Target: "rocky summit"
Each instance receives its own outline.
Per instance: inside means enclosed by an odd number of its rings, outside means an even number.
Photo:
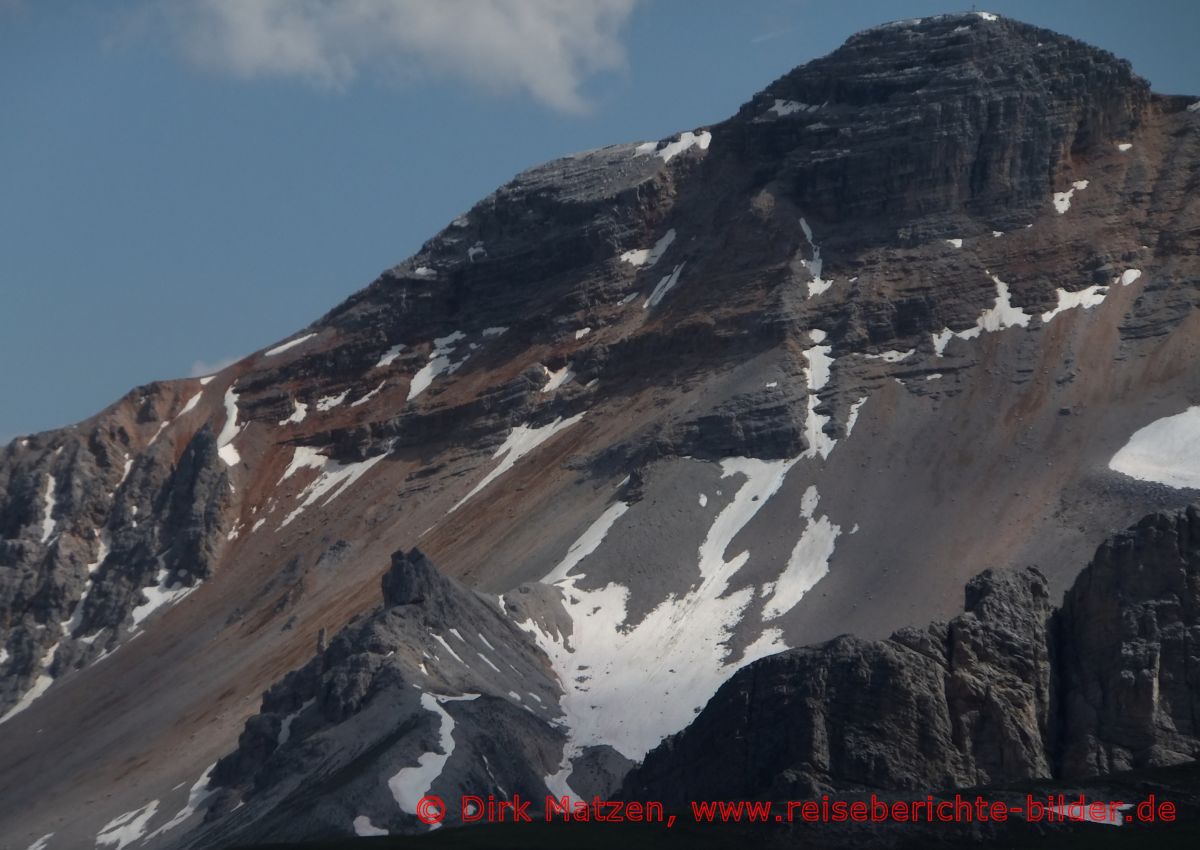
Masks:
[[[422,795],[763,797],[1085,779],[1193,762],[1198,754],[1197,572],[1200,415],[1200,99],[1154,93],[1124,60],[1065,36],[979,11],[878,26],[770,84],[722,123],[564,158],[520,174],[314,324],[207,377],[147,384],[73,427],[17,438],[0,451],[0,847],[221,847],[240,842],[428,832],[417,811]]]

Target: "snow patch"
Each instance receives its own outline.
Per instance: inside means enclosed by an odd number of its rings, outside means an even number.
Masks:
[[[821,108],[819,105],[813,105],[787,100],[775,99],[773,105],[767,109],[767,113],[773,113],[778,117],[783,117],[801,112],[814,112]]]
[[[169,571],[165,568],[160,568],[156,574],[156,584],[149,587],[142,588],[142,593],[146,596],[147,601],[135,607],[132,612],[134,630],[138,629],[143,621],[158,609],[176,603],[191,593],[198,587],[198,583],[191,586],[185,586],[177,582],[168,584]]]
[[[320,412],[326,412],[343,403],[351,390],[346,389],[341,394],[322,397],[316,401],[316,409]]]
[[[376,364],[374,368],[380,368],[388,366],[395,361],[406,347],[402,342],[393,346],[384,353]]]
[[[983,311],[976,321],[975,325],[965,330],[956,332],[946,328],[936,334],[931,335],[936,356],[941,357],[950,339],[955,337],[966,340],[977,337],[984,332],[994,332],[1017,326],[1028,326],[1031,316],[1011,304],[1010,295],[1007,285],[996,276],[989,274],[996,286],[997,294],[994,306]]]
[[[1177,488],[1200,489],[1200,406],[1193,406],[1181,413],[1156,420],[1135,432],[1124,446],[1113,456],[1108,465],[1110,469],[1139,480],[1154,482]]]
[[[1068,309],[1078,308],[1089,309],[1103,302],[1110,290],[1110,285],[1094,285],[1081,290],[1070,292],[1061,288],[1056,290],[1057,298],[1057,305],[1051,310],[1043,313],[1041,317],[1044,324],[1050,322],[1054,317]],[[1129,269],[1113,280],[1113,285],[1127,286],[1141,277],[1141,271],[1136,269]]]
[[[293,411],[289,417],[279,422],[279,425],[283,426],[294,423],[299,423],[303,421],[307,414],[307,404],[296,401],[293,401]]]
[[[685,131],[679,135],[678,139],[669,143],[659,150],[657,142],[648,142],[638,145],[635,151],[635,155],[642,155],[653,154],[659,157],[666,163],[676,156],[695,146],[702,150],[707,150],[711,142],[711,133],[707,131],[702,131],[698,134],[691,131]]]
[[[379,828],[373,825],[369,817],[365,815],[360,815],[355,817],[352,824],[355,835],[359,837],[382,836],[389,835],[388,830]]]
[[[1116,146],[1119,151],[1124,153],[1129,151],[1132,147],[1132,143],[1118,143]]]
[[[676,238],[676,233],[675,229],[671,229],[656,242],[652,249],[636,249],[627,251],[620,255],[621,261],[626,262],[636,267],[651,268],[657,263]]]
[[[992,13],[984,11],[977,11],[975,14],[984,21],[993,22],[998,20],[998,16]]]
[[[28,847],[27,850],[46,850],[49,839],[56,833],[52,832],[41,837]]]
[[[437,272],[432,268],[425,266],[420,266],[415,269],[413,273],[414,277],[422,279],[432,279],[437,277]]]
[[[553,392],[570,381],[575,376],[568,363],[556,371],[552,371],[543,365],[542,369],[548,380],[546,385],[541,390],[542,393],[548,393]]]
[[[486,250],[482,241],[478,241],[468,249],[468,260],[473,263],[477,261],[478,258],[487,256]]]
[[[1089,184],[1089,180],[1081,180],[1073,183],[1071,188],[1064,192],[1055,192],[1053,198],[1053,203],[1056,209],[1059,214],[1064,214],[1070,209],[1072,197],[1076,191],[1081,191],[1087,188]]]
[[[421,706],[437,715],[439,720],[439,742],[440,752],[434,751],[421,755],[416,766],[403,768],[388,780],[388,786],[401,810],[409,814],[416,814],[419,801],[429,793],[434,783],[441,774],[454,750],[453,731],[456,723],[451,715],[442,707],[444,703],[452,701],[471,700],[477,698],[479,694],[469,694],[455,697],[449,696],[436,696],[424,692],[421,697]]]
[[[270,349],[264,353],[264,357],[269,357],[277,355],[300,345],[316,336],[316,331],[294,339]]]
[[[592,331],[592,327],[586,327],[576,330],[574,335],[576,340],[579,340],[588,335]]]
[[[866,395],[851,404],[846,422],[845,431],[847,437],[849,437],[857,420],[861,408],[868,398]]]
[[[864,353],[863,356],[868,359],[877,359],[889,363],[893,363],[902,361],[915,354],[916,348],[903,352],[892,350],[885,351],[878,354]]]
[[[213,762],[205,771],[195,783],[191,786],[186,804],[167,822],[149,834],[145,840],[148,841],[177,827],[183,823],[194,814],[202,803],[216,791],[208,789],[209,779],[217,763]]]
[[[120,850],[129,844],[142,838],[150,821],[156,813],[159,804],[156,799],[141,808],[128,812],[117,817],[101,828],[96,837],[96,845],[115,845],[116,850]]]
[[[945,240],[947,244],[956,249],[961,249],[963,245],[963,239],[959,238],[952,238]]]

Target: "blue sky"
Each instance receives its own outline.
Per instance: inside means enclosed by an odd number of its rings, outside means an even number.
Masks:
[[[410,253],[451,219],[523,168],[575,151],[622,141],[654,139],[726,117],[754,92],[794,66],[835,49],[850,33],[889,20],[955,10],[943,2],[772,0],[328,0],[0,0],[0,440],[84,419],[139,383],[202,372],[283,337],[308,323]],[[1069,33],[1127,57],[1158,91],[1200,94],[1200,64],[1196,51],[1200,3],[994,0],[979,7]]]

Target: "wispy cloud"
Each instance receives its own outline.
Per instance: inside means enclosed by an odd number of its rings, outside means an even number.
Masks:
[[[792,31],[790,26],[765,32],[750,39],[751,44],[763,43],[787,35]]]
[[[232,357],[228,357],[211,362],[200,360],[194,361],[192,365],[189,373],[191,377],[203,377],[220,371],[232,364],[236,362],[240,358]]]
[[[420,70],[456,78],[494,90],[526,93],[558,111],[580,112],[588,106],[580,88],[591,75],[624,68],[625,54],[619,37],[638,0],[182,0],[175,0],[163,7],[172,37],[190,60],[203,67],[239,77],[294,77],[324,88],[343,89],[364,73]]]

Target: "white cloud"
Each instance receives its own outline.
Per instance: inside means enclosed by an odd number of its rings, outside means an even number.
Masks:
[[[234,357],[226,357],[213,362],[209,362],[202,360],[197,360],[193,362],[189,373],[190,377],[202,377],[217,373],[233,363],[237,362],[238,358]]]
[[[433,72],[494,90],[527,93],[552,108],[578,113],[587,107],[580,87],[592,74],[623,69],[626,60],[619,33],[639,0],[187,0],[166,6],[173,35],[191,60],[204,67],[240,77],[295,77],[324,88],[344,89],[365,71]]]

